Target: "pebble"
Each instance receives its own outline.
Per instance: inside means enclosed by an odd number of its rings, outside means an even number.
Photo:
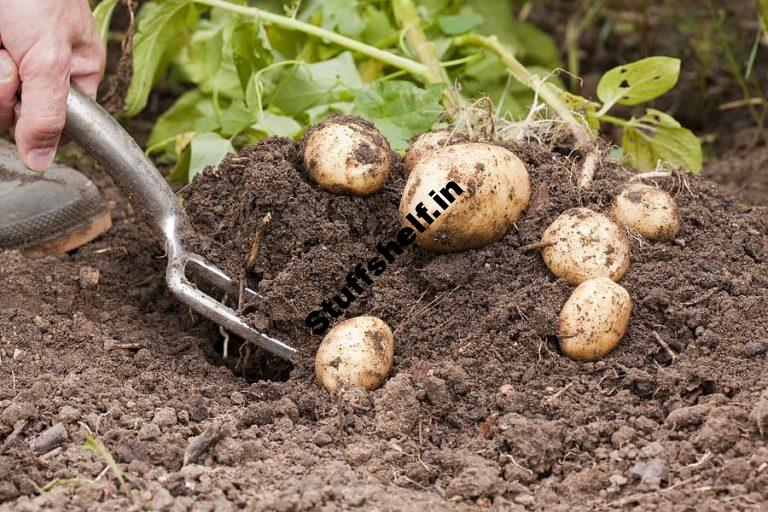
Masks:
[[[745,344],[743,351],[745,357],[752,357],[760,355],[768,352],[768,341],[750,341]]]
[[[325,446],[333,442],[331,435],[323,430],[319,430],[313,434],[311,438],[312,443],[318,446]]]
[[[84,266],[79,269],[79,280],[80,286],[84,289],[94,289],[98,286],[100,278],[100,271],[93,267],[88,266]]]
[[[152,423],[153,423],[161,427],[165,427],[175,425],[177,422],[177,415],[175,409],[168,407],[164,407],[156,410],[153,418]]]
[[[627,478],[620,474],[614,474],[609,477],[609,481],[614,485],[618,486],[622,486],[626,484],[629,480]]]
[[[161,436],[161,432],[160,428],[157,424],[153,423],[144,423],[141,427],[138,434],[139,439],[144,440],[153,440],[158,438]]]
[[[74,423],[80,420],[81,416],[81,411],[75,407],[68,405],[64,405],[59,411],[58,417],[62,422],[67,423]]]
[[[650,458],[656,457],[660,455],[664,452],[663,446],[658,442],[652,442],[645,446],[640,450],[640,453],[643,457]]]
[[[525,506],[533,506],[535,503],[535,497],[529,494],[520,494],[514,498],[514,501],[519,504]]]

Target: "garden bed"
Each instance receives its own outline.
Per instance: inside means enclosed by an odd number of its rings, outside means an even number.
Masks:
[[[260,509],[377,508],[382,510],[467,509],[478,507],[556,509],[622,509],[628,506],[755,509],[768,498],[768,443],[762,434],[768,426],[767,364],[768,342],[768,219],[764,209],[751,209],[703,179],[683,175],[656,181],[678,199],[683,229],[672,244],[632,243],[632,265],[621,283],[633,297],[634,309],[627,334],[614,352],[598,363],[576,363],[557,352],[557,315],[572,289],[549,272],[536,252],[519,252],[518,247],[538,241],[544,229],[564,210],[578,205],[604,211],[613,195],[632,173],[616,164],[602,163],[590,191],[577,191],[568,149],[527,144],[510,145],[529,167],[534,195],[528,210],[504,239],[480,250],[440,256],[410,247],[344,315],[372,314],[385,320],[395,332],[395,366],[385,386],[374,392],[350,390],[340,399],[330,396],[314,379],[312,363],[319,340],[304,325],[305,316],[337,291],[348,270],[399,229],[398,205],[404,182],[400,169],[382,191],[366,199],[331,195],[307,182],[298,164],[296,143],[270,138],[199,176],[184,193],[185,205],[198,232],[193,245],[231,273],[239,276],[265,214],[271,214],[255,264],[244,273],[250,285],[262,292],[265,301],[243,306],[252,323],[300,349],[293,367],[255,352],[246,362],[236,339],[229,342],[229,358],[222,359],[222,332],[177,303],[164,288],[162,250],[108,183],[101,183],[115,204],[116,226],[101,239],[70,255],[28,261],[12,251],[0,253],[0,372],[0,501],[8,508],[159,508]],[[81,421],[104,443],[126,475],[121,489],[109,470],[93,483],[107,463],[82,447],[83,439]],[[59,421],[69,434],[59,451],[43,456],[31,452],[28,441]],[[182,466],[189,441],[205,431],[218,439],[192,464]]]

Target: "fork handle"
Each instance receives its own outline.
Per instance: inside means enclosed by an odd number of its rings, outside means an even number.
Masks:
[[[100,163],[111,176],[134,208],[150,222],[160,229],[172,243],[176,243],[177,231],[184,222],[184,213],[178,203],[175,195],[166,181],[135,141],[110,114],[72,83],[67,100],[64,134],[70,138],[90,156]]]

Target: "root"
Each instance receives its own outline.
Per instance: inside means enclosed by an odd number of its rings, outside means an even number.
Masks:
[[[557,243],[554,241],[540,241],[542,242],[537,242],[525,245],[518,248],[518,251],[523,252],[528,252],[534,250],[540,249],[551,246]]]
[[[343,440],[345,435],[344,420],[345,398],[345,387],[343,383],[342,383],[338,391],[337,400],[337,423],[339,435],[339,441]]]
[[[591,186],[594,176],[595,171],[599,162],[599,153],[596,147],[591,142],[585,151],[584,162],[582,166],[578,185],[580,189],[586,189]]]
[[[229,348],[230,336],[228,332],[221,326],[219,326],[219,330],[223,338],[223,348],[222,353],[223,359],[227,359],[229,354]]]
[[[656,331],[652,331],[653,336],[659,345],[666,350],[666,351],[670,356],[673,363],[678,355],[669,347],[669,346],[660,336]]]
[[[268,212],[263,218],[253,237],[250,250],[245,263],[245,267],[247,271],[252,271],[261,249],[261,244],[263,233],[271,220],[271,213]]]

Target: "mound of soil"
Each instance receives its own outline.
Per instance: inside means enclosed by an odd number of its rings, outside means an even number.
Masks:
[[[268,139],[198,176],[185,194],[185,205],[198,234],[190,243],[234,275],[243,275],[265,298],[241,307],[254,324],[300,349],[294,367],[246,350],[231,339],[228,359],[221,358],[222,334],[206,321],[198,321],[168,295],[162,284],[164,260],[145,229],[126,216],[108,236],[72,255],[29,261],[12,252],[0,253],[0,365],[5,381],[0,391],[0,500],[17,509],[95,507],[118,510],[142,504],[157,509],[333,510],[360,507],[385,510],[461,509],[601,509],[650,508],[751,509],[768,500],[768,358],[768,220],[764,211],[745,208],[705,180],[685,176],[658,182],[678,198],[683,228],[673,244],[647,244],[633,239],[632,266],[621,282],[635,302],[628,332],[616,351],[597,363],[575,363],[558,353],[555,318],[572,289],[547,271],[538,254],[516,249],[535,240],[562,211],[578,205],[603,211],[630,172],[613,163],[603,163],[589,192],[577,192],[567,149],[525,144],[509,146],[528,164],[535,193],[528,211],[504,239],[480,250],[440,256],[410,246],[345,312],[345,318],[368,313],[384,319],[396,333],[395,366],[387,383],[375,392],[351,390],[337,400],[315,382],[311,364],[320,339],[304,325],[305,316],[339,291],[349,270],[375,255],[378,243],[394,239],[399,227],[397,208],[405,179],[399,169],[383,191],[365,199],[328,194],[307,181],[298,162],[298,145],[285,139]],[[107,465],[82,447],[81,421],[112,453],[125,473],[126,484],[118,489],[111,472],[90,483]],[[33,454],[28,441],[58,421],[64,423],[69,439],[49,454]],[[196,436],[211,441],[200,455],[188,448]],[[248,265],[255,239],[261,249]],[[37,497],[37,488],[57,481]]]

